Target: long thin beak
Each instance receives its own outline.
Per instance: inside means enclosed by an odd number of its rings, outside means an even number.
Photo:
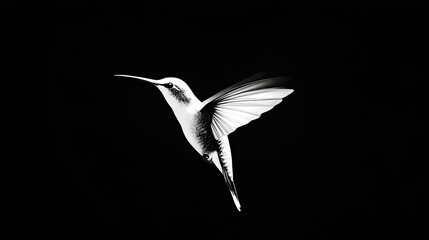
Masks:
[[[136,76],[128,75],[116,74],[113,76],[118,77],[122,77],[133,78],[145,81],[151,83],[155,85],[156,85],[160,84],[156,81],[158,80],[152,80],[154,79],[145,78]]]

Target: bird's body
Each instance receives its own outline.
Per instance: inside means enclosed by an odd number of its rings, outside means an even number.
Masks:
[[[160,90],[169,105],[172,109],[181,126],[183,132],[190,145],[208,162],[214,164],[223,175],[226,183],[232,195],[235,205],[239,211],[241,207],[233,179],[232,158],[228,135],[236,129],[259,117],[262,113],[268,111],[277,104],[280,103],[282,98],[290,94],[294,90],[282,88],[283,78],[273,78],[254,81],[246,80],[238,83],[222,91],[203,102],[200,101],[185,82],[177,78],[165,78],[160,80],[156,80],[126,75],[114,75],[117,76],[128,77],[140,79],[153,84]]]

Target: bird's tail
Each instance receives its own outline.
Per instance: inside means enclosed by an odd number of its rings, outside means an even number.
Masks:
[[[226,183],[230,191],[234,202],[239,212],[240,210],[241,212],[241,206],[238,197],[237,192],[233,179],[229,176],[228,172],[225,167],[221,163],[222,167],[222,172]]]

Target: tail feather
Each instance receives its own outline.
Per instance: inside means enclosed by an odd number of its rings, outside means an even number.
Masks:
[[[239,212],[240,210],[241,212],[241,205],[238,198],[237,192],[233,179],[228,175],[228,171],[227,170],[224,166],[225,165],[221,164],[222,168],[222,170],[224,178],[229,190],[230,190],[233,200]]]
[[[233,179],[232,158],[228,138],[227,136],[222,136],[218,141],[218,147],[217,154],[213,154],[213,162],[219,170],[223,175],[228,188],[231,194],[236,207],[237,207],[238,211],[241,211],[241,206],[238,197],[236,188]]]

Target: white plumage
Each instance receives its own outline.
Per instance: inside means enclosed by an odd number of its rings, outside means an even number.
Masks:
[[[233,174],[232,159],[228,136],[238,128],[260,117],[262,113],[267,112],[282,101],[282,99],[292,93],[294,90],[285,88],[286,78],[282,77],[255,80],[249,79],[239,82],[214,95],[203,102],[200,101],[185,82],[177,78],[166,78],[159,80],[155,80],[139,77],[127,75],[114,75],[118,76],[136,78],[154,84],[161,92],[173,111],[181,126],[185,136],[188,141],[194,148],[197,152],[215,165],[223,175],[237,208],[240,212],[241,206],[237,194],[233,178]]]

